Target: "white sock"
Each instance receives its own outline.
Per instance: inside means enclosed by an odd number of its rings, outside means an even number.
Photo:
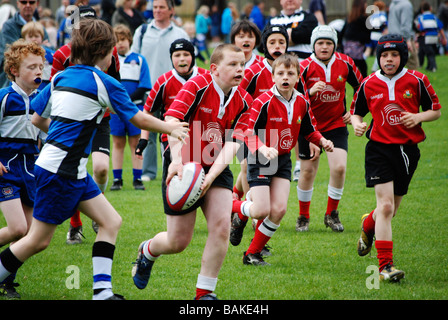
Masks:
[[[149,240],[144,243],[142,250],[144,255],[147,259],[151,261],[155,261],[160,255],[158,256],[156,256],[151,253],[149,249],[150,243],[152,239]]]
[[[243,201],[240,208],[241,208],[241,212],[244,216],[251,217],[250,214],[250,207],[252,206],[253,202],[248,200],[244,200],[246,201]]]
[[[340,188],[331,187],[333,186],[328,185],[328,196],[332,199],[336,200],[340,200],[342,197],[343,192],[344,188],[338,189]]]
[[[297,196],[299,201],[305,202],[309,202],[311,201],[313,192],[313,188],[309,190],[301,190],[297,185]]]
[[[218,279],[216,278],[210,278],[199,274],[198,277],[196,287],[200,289],[207,290],[212,292],[215,291]]]

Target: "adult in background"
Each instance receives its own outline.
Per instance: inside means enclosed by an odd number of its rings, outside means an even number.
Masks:
[[[264,1],[256,0],[254,0],[254,6],[250,14],[250,20],[254,23],[255,23],[261,32],[264,28],[266,23],[266,19],[264,15],[265,3]]]
[[[366,0],[354,0],[344,28],[342,32],[343,36],[343,47],[344,53],[353,59],[363,77],[367,77],[367,65],[364,54],[366,49],[366,45],[370,43],[370,36],[371,30],[367,28],[366,22],[368,17],[366,13],[367,4]]]
[[[408,47],[409,53],[409,58],[406,66],[408,69],[415,70],[419,68],[419,64],[417,51],[414,39],[415,34],[413,30],[414,11],[412,3],[408,0],[393,0],[389,6],[388,27],[388,33],[393,34],[399,34],[403,36],[406,41]]]
[[[312,50],[310,43],[311,35],[313,30],[318,24],[316,17],[302,8],[302,0],[281,0],[280,2],[282,9],[279,15],[273,18],[268,22],[272,25],[278,24],[283,25],[287,28],[290,37],[289,42],[290,43],[288,52],[293,52],[298,56],[300,61],[301,61],[311,56]]]
[[[302,0],[281,0],[280,2],[282,9],[279,15],[272,18],[266,26],[280,24],[286,27],[290,38],[288,52],[293,52],[299,57],[299,61],[302,61],[308,58],[312,53],[311,40],[311,35],[314,28],[318,26],[318,22],[315,16],[302,8]],[[296,160],[295,167],[293,171],[293,181],[298,181],[300,172],[300,163],[298,146],[297,143],[295,148]],[[261,48],[258,49],[262,52]]]
[[[12,43],[21,38],[21,30],[24,25],[28,22],[36,19],[33,16],[36,10],[39,5],[39,0],[34,0],[24,1],[18,0],[17,5],[18,11],[9,19],[3,24],[2,30],[0,34],[0,88],[8,86],[9,82],[6,75],[3,70],[3,64],[4,54],[7,45]],[[45,31],[45,39],[49,39],[47,34]]]
[[[120,24],[123,24],[129,28],[132,34],[134,34],[135,30],[146,21],[143,16],[138,10],[133,7],[134,0],[117,0],[116,3],[117,8],[113,14],[111,22],[112,26],[116,26]]]
[[[438,11],[438,18],[442,21],[444,28],[445,38],[447,38],[448,40],[448,0],[446,0],[441,4],[440,5]],[[448,44],[442,47],[441,50],[441,54],[448,54]]]
[[[10,2],[10,0],[3,0],[1,1],[0,12],[0,30],[1,30],[4,23],[14,15],[17,11],[17,10]]]
[[[172,69],[172,64],[169,53],[170,46],[173,41],[182,38],[189,39],[188,34],[181,28],[175,25],[171,18],[174,16],[175,7],[174,0],[153,0],[153,11],[154,19],[147,23],[145,23],[136,29],[133,40],[131,51],[143,55],[146,59],[149,65],[151,82],[152,87],[160,76]],[[146,181],[155,180],[157,173],[157,147],[156,142],[157,134],[152,132],[151,133],[148,141],[148,145],[143,154],[142,180]]]
[[[319,24],[323,25],[327,24],[326,5],[325,0],[311,0],[309,7],[309,12],[314,14],[317,19]]]

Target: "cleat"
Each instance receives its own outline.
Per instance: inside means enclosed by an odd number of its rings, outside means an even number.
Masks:
[[[244,229],[247,223],[248,219],[244,220],[240,219],[239,215],[236,213],[233,218],[231,225],[230,236],[230,241],[233,246],[238,246],[240,243],[242,239]]]
[[[297,219],[296,226],[296,231],[299,232],[305,232],[309,231],[309,223],[310,219],[305,217],[306,216],[300,215],[299,216]]]
[[[115,179],[114,178],[113,183],[110,189],[112,191],[118,191],[122,189],[123,184],[123,180],[121,179]]]
[[[146,241],[143,241],[140,245],[138,249],[138,255],[136,261],[132,270],[132,275],[135,286],[139,289],[143,289],[146,287],[150,277],[151,271],[154,261],[147,259],[144,255],[142,251],[144,245]]]
[[[117,294],[113,294],[112,296],[104,300],[127,300],[121,295]]]
[[[261,253],[248,254],[244,253],[243,259],[243,263],[247,265],[262,266],[269,266],[270,264],[264,261],[262,256]]]
[[[272,250],[272,247],[266,244],[265,246],[260,253],[262,257],[264,257],[271,256],[272,254],[270,250],[271,248]]]
[[[99,228],[98,222],[97,224],[96,222],[92,220],[92,228],[93,230],[97,235]]]
[[[333,210],[330,215],[328,215],[326,214],[324,218],[324,225],[325,223],[326,227],[330,227],[333,231],[338,232],[343,232],[344,230],[344,228],[342,224],[339,219],[339,213],[337,210]]]
[[[145,190],[145,187],[141,179],[135,179],[133,182],[133,186],[135,190]]]
[[[369,213],[362,215],[361,231],[361,235],[359,239],[358,240],[357,249],[359,257],[360,256],[364,256],[368,254],[371,250],[373,243],[374,234],[369,235],[364,231],[363,226],[364,220],[368,217]]]
[[[72,244],[81,244],[82,242],[82,238],[86,239],[85,238],[82,232],[82,226],[76,227],[72,227],[70,224],[69,230],[67,234],[66,243],[71,245]]]
[[[405,277],[405,272],[401,270],[396,269],[393,265],[389,264],[387,264],[380,273],[380,281],[399,282],[401,279]]]
[[[16,291],[16,287],[20,286],[19,285],[18,283],[8,282],[3,282],[5,283],[0,283],[0,296],[4,296],[9,299],[19,299],[21,298],[20,294]]]
[[[196,298],[195,296],[194,300],[219,300],[216,295],[217,294],[211,293],[207,294],[206,294],[197,299]]]
[[[293,181],[298,181],[300,176],[300,165],[296,166],[298,165],[296,165],[293,172]]]

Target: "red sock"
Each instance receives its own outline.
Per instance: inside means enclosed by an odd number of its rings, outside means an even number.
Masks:
[[[238,198],[238,200],[241,200],[244,195],[244,191],[242,191],[238,190],[236,186],[234,186],[233,189],[233,193],[237,194]]]
[[[263,221],[259,220],[257,224],[258,226],[255,232],[254,238],[252,240],[246,254],[252,254],[261,252],[273,235],[278,227],[276,226],[266,218]]]
[[[391,241],[377,240],[375,242],[375,246],[377,250],[377,256],[379,263],[379,271],[381,272],[387,264],[393,264],[393,242]]]
[[[80,212],[78,209],[75,214],[71,217],[70,223],[73,228],[76,228],[82,226],[82,222],[80,216]]]
[[[330,215],[332,211],[337,210],[339,202],[339,200],[331,199],[333,198],[329,197],[328,196],[327,207],[326,215]]]
[[[213,292],[208,290],[197,288],[196,289],[196,295],[195,299],[197,300],[203,296],[207,294],[209,294]]]
[[[299,205],[300,215],[306,217],[308,220],[310,216],[309,207],[310,209],[310,201],[307,202],[299,201]]]
[[[363,228],[365,233],[370,234],[374,234],[375,232],[375,221],[373,218],[373,216],[374,210],[373,210],[364,221],[363,224]]]

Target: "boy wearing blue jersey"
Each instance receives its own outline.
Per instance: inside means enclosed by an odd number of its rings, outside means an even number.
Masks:
[[[114,27],[114,31],[117,39],[117,48],[120,65],[120,71],[121,83],[123,84],[130,96],[132,101],[143,111],[143,107],[145,94],[151,89],[151,83],[148,64],[146,60],[142,55],[130,51],[133,39],[130,29],[126,26],[121,24]],[[141,130],[128,121],[121,120],[117,114],[111,114],[110,124],[113,143],[112,154],[112,163],[114,180],[110,190],[114,191],[121,190],[123,183],[122,175],[123,167],[124,150],[126,145],[126,136],[128,136],[129,145],[131,152],[133,172],[133,185],[136,190],[145,190],[141,177],[142,175],[142,160],[138,158],[133,151],[135,150],[139,141]]]
[[[6,227],[0,228],[0,247],[22,238],[27,232],[31,224],[35,194],[34,165],[36,156],[39,152],[38,147],[38,141],[39,129],[32,125],[31,120],[34,111],[30,106],[30,101],[35,95],[35,91],[39,85],[44,65],[45,52],[39,45],[21,40],[17,40],[5,53],[5,72],[12,82],[10,86],[0,90],[0,209],[6,220]],[[14,282],[15,272],[9,277],[0,283],[0,294],[12,298],[21,298],[16,291]]]
[[[87,171],[86,166],[91,149],[92,140],[106,110],[110,109],[123,119],[141,128],[169,134],[174,138],[183,142],[189,132],[185,123],[165,122],[148,115],[144,115],[130,99],[125,89],[119,82],[102,71],[107,69],[111,62],[112,51],[116,41],[112,27],[102,20],[85,19],[80,21],[79,28],[73,30],[72,39],[71,58],[76,65],[68,68],[54,77],[51,83],[33,100],[34,114],[31,122],[39,128],[49,133],[35,166],[36,192],[33,219],[29,233],[0,254],[0,281],[18,270],[27,259],[47,248],[58,225],[71,217],[77,209],[98,223],[99,228],[92,252],[93,278],[93,300],[116,300],[124,298],[114,294],[112,290],[111,275],[116,238],[122,221],[120,216],[104,196]]]

